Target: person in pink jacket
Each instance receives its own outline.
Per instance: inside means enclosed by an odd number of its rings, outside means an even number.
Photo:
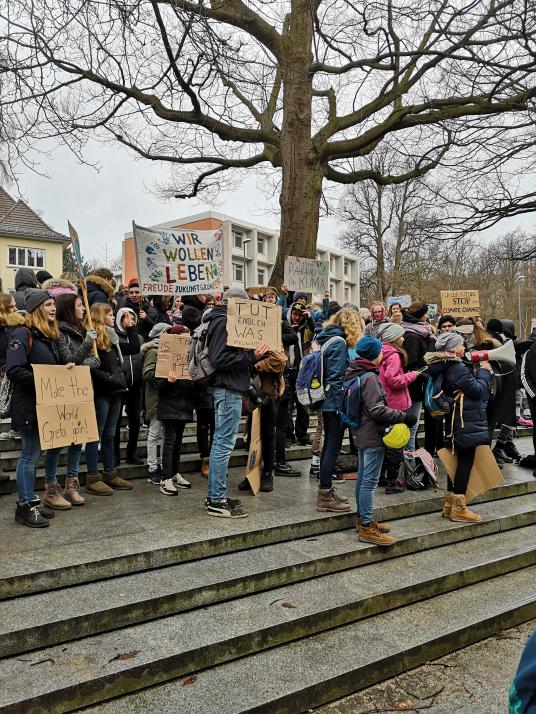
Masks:
[[[406,411],[412,404],[408,388],[411,383],[417,379],[419,373],[415,371],[404,372],[404,368],[407,358],[403,348],[404,336],[404,330],[399,324],[391,323],[386,323],[379,326],[378,335],[382,342],[382,350],[383,358],[380,368],[380,381],[386,392],[387,407]],[[387,449],[384,466],[386,479],[386,485],[385,492],[389,494],[398,493],[404,490],[403,482],[399,477],[400,466],[403,460],[403,449]]]

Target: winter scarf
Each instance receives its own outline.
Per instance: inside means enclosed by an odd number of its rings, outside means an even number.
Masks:
[[[255,365],[256,369],[259,373],[263,393],[272,397],[281,397],[285,389],[284,371],[287,364],[287,358],[284,351],[270,351],[260,360]]]

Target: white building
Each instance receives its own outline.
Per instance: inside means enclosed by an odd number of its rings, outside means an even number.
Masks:
[[[172,221],[151,226],[152,228],[214,230],[222,228],[224,244],[224,284],[231,286],[260,287],[268,285],[277,254],[279,232],[213,211],[207,211]],[[357,257],[329,247],[319,245],[317,249],[317,259],[329,262],[330,273],[330,296],[341,304],[348,302],[359,304],[360,282],[359,261]],[[124,263],[123,275],[126,282],[136,274],[136,266],[132,232],[125,234],[123,253]]]

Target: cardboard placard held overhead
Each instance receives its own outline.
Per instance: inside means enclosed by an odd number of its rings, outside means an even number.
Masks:
[[[285,256],[284,273],[284,281],[289,290],[298,290],[307,293],[324,293],[329,291],[329,263],[326,261],[322,261],[293,256]]]
[[[188,353],[191,340],[190,335],[183,334],[179,335],[165,333],[160,336],[155,373],[155,377],[167,378],[171,371],[178,379],[190,380],[191,379],[188,369]]]
[[[503,477],[494,457],[490,447],[486,445],[481,445],[476,448],[475,459],[471,472],[466,495],[466,499],[468,503],[484,493],[491,488],[498,486],[503,482]],[[458,460],[456,453],[453,454],[451,449],[443,448],[437,451],[439,457],[451,479],[454,479]]]
[[[260,491],[261,480],[262,456],[262,446],[260,430],[260,418],[262,417],[258,408],[253,411],[252,415],[250,439],[250,445],[246,470],[246,477],[248,480],[255,496]]]
[[[265,342],[271,350],[282,350],[282,308],[278,305],[253,300],[231,299],[228,301],[227,320],[228,345],[245,349],[256,349]]]
[[[453,290],[451,291],[441,291],[441,304],[443,314],[448,314],[458,318],[480,316],[479,290]]]
[[[95,410],[93,390],[89,366],[78,366],[68,369],[64,366],[36,365],[33,366],[36,395],[37,414],[40,442],[42,450],[92,442],[99,440]]]

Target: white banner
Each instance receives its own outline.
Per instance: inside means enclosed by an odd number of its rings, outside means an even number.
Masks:
[[[167,229],[144,228],[133,223],[140,291],[144,295],[176,295],[213,294],[223,291],[223,242],[221,230],[201,231],[174,231]]]

